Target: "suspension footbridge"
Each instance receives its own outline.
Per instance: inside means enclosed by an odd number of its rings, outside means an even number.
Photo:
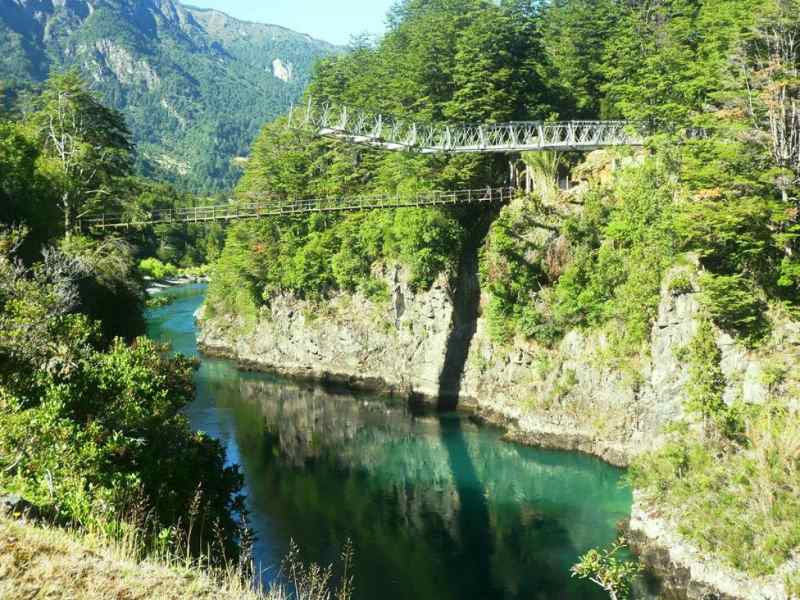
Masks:
[[[85,230],[115,230],[167,224],[221,222],[268,217],[289,216],[312,213],[341,212],[419,207],[504,203],[513,198],[516,192],[513,188],[485,188],[453,191],[429,191],[412,194],[330,197],[296,200],[278,200],[274,198],[252,198],[238,202],[233,201],[223,204],[143,212],[106,214],[81,220],[80,227]]]

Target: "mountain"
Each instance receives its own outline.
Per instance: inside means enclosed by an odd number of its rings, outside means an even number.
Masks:
[[[302,95],[316,60],[340,50],[335,46],[278,26],[240,21],[218,11],[201,9],[168,0],[0,0],[0,81],[10,88],[25,87],[43,81],[51,70],[77,66],[105,102],[124,112],[138,147],[141,173],[169,178],[188,190],[209,192],[230,189],[237,178],[239,167],[260,127],[282,113]]]

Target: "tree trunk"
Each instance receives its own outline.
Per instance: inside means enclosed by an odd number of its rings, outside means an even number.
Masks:
[[[62,203],[64,214],[65,237],[68,241],[71,237],[73,224],[72,223],[72,216],[71,205],[69,201],[69,194],[66,192],[62,198]]]

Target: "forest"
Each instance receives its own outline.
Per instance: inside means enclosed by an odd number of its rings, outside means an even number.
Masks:
[[[793,34],[792,7],[785,2],[657,2],[640,6],[611,2],[560,2],[535,8],[526,2],[403,2],[390,14],[390,33],[374,46],[364,41],[347,55],[322,61],[307,93],[316,98],[423,121],[498,122],[518,120],[618,117],[649,125],[651,156],[641,170],[626,177],[621,190],[600,190],[564,228],[575,251],[565,273],[548,281],[546,273],[531,271],[485,283],[492,288],[498,320],[510,321],[511,330],[536,335],[536,320],[547,331],[578,325],[592,325],[629,312],[627,306],[648,305],[647,291],[660,284],[660,274],[685,251],[702,256],[710,309],[718,326],[757,340],[765,325],[763,311],[770,300],[792,309],[798,302],[797,201],[798,150],[796,129],[797,55],[783,56],[780,36]],[[270,294],[289,291],[323,298],[327,290],[362,288],[376,292],[376,283],[370,281],[370,266],[378,259],[397,258],[409,265],[419,286],[429,286],[437,274],[451,267],[476,216],[472,212],[409,210],[342,217],[314,216],[285,225],[276,220],[234,227],[211,294],[245,312],[268,301]],[[473,188],[502,183],[508,168],[503,159],[470,155],[447,157],[384,153],[306,137],[279,121],[266,126],[254,144],[251,160],[237,188],[238,193],[267,192],[282,197],[312,197],[367,193],[411,193],[419,190]],[[532,315],[528,300],[540,283],[555,287],[543,314]],[[505,250],[498,227],[486,259]],[[653,314],[642,314],[638,331],[644,331]],[[702,129],[704,136],[686,140],[686,131]],[[631,199],[626,203],[615,197],[620,192]],[[259,252],[248,250],[257,239]]]

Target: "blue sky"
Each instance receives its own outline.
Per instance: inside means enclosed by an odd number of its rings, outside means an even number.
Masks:
[[[347,43],[352,35],[366,32],[380,36],[385,30],[385,16],[389,8],[394,4],[394,0],[183,0],[185,4],[207,8],[214,8],[237,18],[244,20],[280,25],[332,43],[343,44]]]

